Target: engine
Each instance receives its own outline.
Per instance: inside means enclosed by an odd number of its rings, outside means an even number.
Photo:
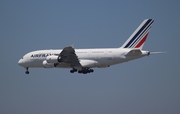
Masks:
[[[48,63],[45,59],[42,64],[43,64],[44,68],[51,68],[55,67],[54,64],[55,63]]]
[[[60,59],[60,57],[53,55],[51,56],[47,56],[46,59],[47,63],[58,63],[58,62]]]

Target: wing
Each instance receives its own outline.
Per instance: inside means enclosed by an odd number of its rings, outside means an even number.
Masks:
[[[73,68],[77,67],[78,68],[82,68],[82,67],[76,54],[75,55],[75,51],[73,47],[71,46],[67,46],[69,47],[65,47],[59,55],[59,58],[61,58],[57,61],[62,62],[63,62],[67,64],[69,64],[69,66]]]

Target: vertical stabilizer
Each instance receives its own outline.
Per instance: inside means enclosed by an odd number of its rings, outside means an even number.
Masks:
[[[140,25],[133,33],[128,39],[121,47],[122,48],[137,48],[142,49],[145,42],[147,38],[151,27],[153,22],[155,21],[152,19],[145,19]]]

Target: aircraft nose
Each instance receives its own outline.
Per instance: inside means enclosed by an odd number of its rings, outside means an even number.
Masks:
[[[19,65],[22,66],[23,66],[23,60],[21,58],[18,62]]]

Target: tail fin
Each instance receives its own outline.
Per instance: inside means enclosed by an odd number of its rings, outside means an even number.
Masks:
[[[148,35],[153,22],[155,21],[152,19],[145,19],[140,25],[128,39],[121,47],[122,48],[137,48],[142,49]]]

